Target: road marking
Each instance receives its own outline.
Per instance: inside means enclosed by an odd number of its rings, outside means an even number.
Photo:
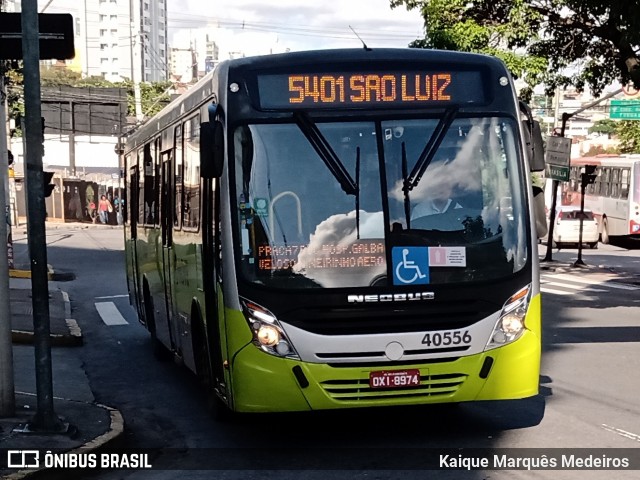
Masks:
[[[585,288],[581,285],[574,285],[563,283],[551,281],[549,281],[544,284],[547,285],[554,286],[558,286],[574,290],[581,290]]]
[[[626,290],[636,290],[640,289],[640,287],[621,283],[609,281],[602,281],[594,284],[597,284],[595,285]],[[580,283],[589,285],[593,285],[594,283],[593,280],[585,279],[578,277],[570,275],[564,274],[557,274],[552,277],[561,280],[567,280],[576,283]]]
[[[109,326],[120,325],[128,325],[128,323],[120,313],[116,306],[113,302],[96,302],[95,306],[104,323]]]
[[[549,293],[559,295],[570,295],[574,293],[575,292],[569,291],[559,290],[548,288],[541,288],[541,291],[545,293]]]
[[[107,299],[123,298],[127,298],[130,296],[127,294],[124,294],[120,295],[115,295],[107,296],[95,297],[96,300]]]
[[[607,424],[602,424],[602,427],[606,430],[610,432],[615,433],[626,438],[640,442],[640,435],[610,426],[606,425]]]

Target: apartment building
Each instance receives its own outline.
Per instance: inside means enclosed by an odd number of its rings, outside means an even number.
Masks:
[[[70,13],[74,19],[76,58],[68,62],[71,68],[79,71],[85,76],[101,76],[110,81],[118,81],[135,77],[137,80],[150,82],[166,80],[168,76],[168,49],[167,0],[38,0],[38,8],[41,13]],[[20,11],[20,0],[4,0],[3,11]]]

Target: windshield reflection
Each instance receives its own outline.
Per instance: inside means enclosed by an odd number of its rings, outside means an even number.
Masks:
[[[250,125],[236,129],[234,140],[240,263],[242,276],[251,282],[282,288],[331,288],[394,284],[388,277],[395,248],[424,248],[427,259],[430,248],[451,247],[465,258],[463,262],[425,264],[422,268],[430,271],[428,283],[466,282],[500,277],[521,269],[527,258],[526,226],[522,182],[517,159],[517,132],[514,122],[496,118],[451,118],[450,126],[437,134],[442,122],[428,119],[387,122],[360,122],[314,123],[309,119],[293,124]]]

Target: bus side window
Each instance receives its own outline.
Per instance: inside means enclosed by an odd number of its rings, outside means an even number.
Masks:
[[[611,189],[611,197],[616,198],[619,196],[620,184],[619,186],[620,180],[620,171],[618,168],[614,168],[613,170],[612,168]]]
[[[198,229],[199,225],[200,207],[200,169],[199,165],[200,157],[200,126],[199,115],[188,120],[184,126],[184,142],[183,146],[184,150],[184,176],[184,193],[183,220],[183,227],[190,229]]]
[[[156,143],[154,141],[144,145],[143,151],[144,173],[144,191],[143,202],[141,206],[141,212],[142,214],[141,223],[148,226],[154,226],[157,220],[158,188],[158,166],[156,156]]]
[[[628,199],[630,178],[630,169],[626,168],[624,168],[621,172],[621,183],[620,198],[623,199]]]
[[[145,171],[144,156],[142,150],[138,150],[137,155],[138,160],[137,161],[138,171],[137,175],[138,181],[138,193],[137,224],[139,225],[144,225],[145,221],[145,205],[144,201],[145,197]]]
[[[174,143],[175,147],[174,156],[174,181],[173,183],[175,195],[174,200],[174,228],[179,231],[182,221],[182,208],[183,174],[183,142],[182,129],[181,125],[178,125],[175,130],[175,139]]]

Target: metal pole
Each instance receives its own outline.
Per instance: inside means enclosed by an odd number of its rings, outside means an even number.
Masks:
[[[586,189],[586,185],[582,184],[581,187],[581,196],[580,217],[579,236],[578,255],[577,259],[573,265],[574,267],[582,266],[586,266],[582,259],[582,245],[583,235],[584,213],[584,197]],[[584,172],[582,175],[586,175]]]
[[[141,91],[140,83],[143,79],[141,52],[140,11],[140,4],[135,4],[133,0],[130,1],[131,35],[131,78],[133,85],[134,93],[135,113],[137,121],[140,122],[145,118],[142,110]]]
[[[547,239],[547,248],[545,257],[543,261],[552,261],[553,236],[555,220],[557,200],[557,192],[560,182],[557,180],[553,180],[552,184],[553,188],[552,197],[552,201],[549,219],[550,224],[549,227]],[[564,137],[566,127],[566,123],[572,114],[565,113],[562,114],[562,122],[561,126],[560,137]]]
[[[76,176],[75,146],[75,130],[74,107],[74,101],[69,101],[70,114],[69,129],[70,127],[69,136],[69,161],[71,174],[72,178]]]
[[[0,212],[7,211],[6,221],[0,217],[0,417],[11,417],[15,412],[15,401],[12,344],[10,300],[9,270],[8,251],[9,227],[8,228],[9,218],[7,205],[8,167],[8,153],[6,134],[6,115],[4,98],[5,94],[4,76],[0,75]]]
[[[556,209],[557,201],[557,193],[560,182],[557,180],[552,180],[552,187],[553,188],[552,195],[552,200],[551,207],[549,215],[549,227],[547,237],[547,243],[546,254],[543,261],[552,261],[553,236],[555,220]]]
[[[25,151],[25,165],[27,185],[28,242],[31,265],[31,273],[36,379],[37,409],[29,429],[40,431],[60,431],[64,429],[62,423],[54,413],[50,331],[49,302],[45,221],[45,207],[43,185],[41,134],[41,111],[39,57],[39,22],[37,10],[37,0],[22,0],[22,12],[21,16],[24,71],[25,131],[24,139]]]

